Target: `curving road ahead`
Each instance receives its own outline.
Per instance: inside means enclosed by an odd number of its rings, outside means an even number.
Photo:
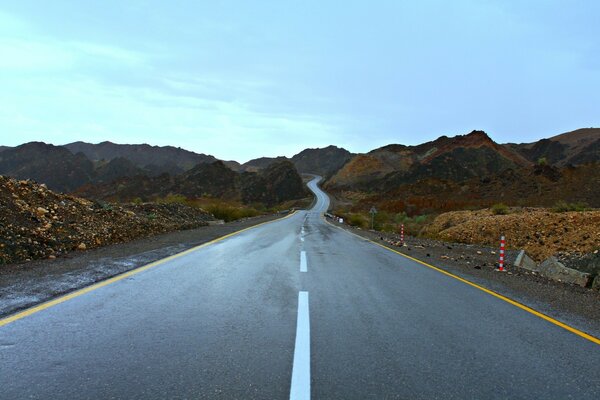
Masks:
[[[0,322],[0,399],[304,399],[497,399],[600,399],[600,346],[489,294],[325,223],[321,215],[328,207],[328,197],[318,188],[316,179],[308,184],[318,198],[313,208],[220,240],[46,305]]]

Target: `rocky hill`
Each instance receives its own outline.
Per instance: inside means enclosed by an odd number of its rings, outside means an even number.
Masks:
[[[416,146],[389,145],[355,157],[329,179],[326,187],[331,190],[341,190],[384,191],[390,190],[401,184],[416,182],[430,177],[459,182],[475,177],[491,175],[510,168],[514,169],[531,165],[529,161],[515,151],[495,143],[484,131],[474,131],[469,134],[450,138],[443,136],[433,141]]]
[[[557,213],[547,209],[530,208],[512,210],[506,215],[495,215],[490,210],[468,211],[456,211],[441,214],[430,224],[426,227],[423,233],[427,236],[438,238],[448,241],[463,243],[476,243],[494,246],[498,246],[498,238],[503,235],[507,238],[509,248],[523,249],[538,262],[558,253],[573,252],[581,254],[590,253],[600,248],[600,211],[572,212]]]
[[[0,153],[0,174],[9,176],[19,179],[32,179],[45,184],[53,190],[68,192],[95,180],[95,171],[94,164],[82,153],[73,154],[64,147],[47,144],[40,142],[31,142],[12,148],[8,148]]]
[[[114,201],[127,202],[138,198],[144,201],[153,201],[173,194],[182,195],[191,199],[210,197],[225,200],[240,201],[246,204],[253,203],[261,203],[270,207],[289,200],[296,200],[309,196],[299,174],[291,162],[287,161],[276,162],[257,172],[247,172],[239,173],[230,169],[221,160],[210,164],[200,164],[183,174],[175,176],[164,174],[157,177],[141,176],[123,178],[108,184],[88,185],[78,190],[76,194],[82,197]]]
[[[304,173],[313,173],[327,178],[333,175],[349,161],[354,155],[345,149],[334,146],[329,146],[324,148],[306,149],[292,157],[291,160],[299,172]]]
[[[211,163],[217,160],[214,156],[196,153],[180,148],[169,146],[153,146],[146,144],[117,144],[107,141],[96,144],[93,144],[79,141],[63,146],[74,154],[82,153],[93,162],[104,160],[110,161],[116,158],[120,158],[127,159],[137,167],[153,171],[153,174],[181,172],[188,170],[200,163]]]
[[[516,151],[531,161],[536,163],[542,160],[552,165],[562,167],[570,164],[577,165],[600,160],[600,128],[584,128],[545,139],[533,143],[515,144],[507,144],[506,147]]]
[[[394,213],[406,212],[412,215],[433,214],[447,211],[489,207],[497,203],[503,203],[514,206],[551,207],[560,201],[584,204],[589,207],[600,208],[600,165],[596,163],[561,168],[537,165],[514,170],[510,169],[501,173],[459,182],[431,177],[414,182],[402,183],[388,190],[367,192],[355,191],[344,191],[336,192],[337,197],[351,199],[355,211],[367,211],[373,205],[377,205],[378,209]]]
[[[267,167],[273,163],[283,161],[291,161],[300,173],[312,173],[320,175],[327,178],[331,176],[349,161],[355,155],[344,149],[332,145],[324,148],[305,149],[291,158],[283,157],[263,157],[251,160],[241,165],[241,170],[246,171],[254,172]]]
[[[0,176],[0,264],[19,262],[42,258],[55,258],[70,252],[126,241],[163,232],[193,228],[205,225],[214,217],[200,209],[188,207],[180,204],[164,204],[118,205],[107,203],[100,203],[72,196],[59,194],[47,189],[45,185],[40,185],[28,180],[18,180]]]
[[[270,165],[277,162],[285,161],[289,161],[288,157],[281,156],[279,157],[263,157],[251,160],[241,165],[240,168],[241,171],[252,172],[256,172],[262,169],[266,168]]]

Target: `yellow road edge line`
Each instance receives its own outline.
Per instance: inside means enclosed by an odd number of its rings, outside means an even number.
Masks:
[[[24,310],[4,318],[0,319],[0,327],[54,306],[69,300],[137,274],[144,271],[193,252],[201,248],[208,246],[244,232],[261,226],[267,224],[283,220],[291,217],[297,213],[297,210],[292,213],[280,218],[262,223],[227,234],[202,244],[164,258],[125,272],[83,288]]]
[[[331,223],[324,218],[325,222],[330,225],[343,231],[397,254],[457,280],[482,291],[538,317],[592,342],[600,346],[600,339],[593,336],[555,319],[547,315],[521,303],[517,301],[463,278],[437,267],[388,247],[372,240],[361,236]]]

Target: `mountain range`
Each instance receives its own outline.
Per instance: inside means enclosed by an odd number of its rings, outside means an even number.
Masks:
[[[513,203],[545,204],[561,194],[543,197],[544,190],[554,190],[556,182],[561,182],[560,187],[570,187],[561,193],[572,193],[565,200],[579,199],[592,205],[599,201],[594,190],[588,190],[588,183],[596,182],[598,175],[597,163],[600,159],[600,128],[585,128],[529,143],[497,144],[482,130],[452,137],[442,136],[435,140],[414,146],[391,144],[363,154],[355,154],[335,146],[318,149],[306,149],[291,157],[263,157],[241,164],[234,161],[222,161],[211,155],[201,154],[171,146],[127,145],[104,142],[96,144],[76,142],[60,146],[33,141],[16,147],[0,146],[0,174],[22,179],[34,179],[54,190],[79,193],[86,196],[122,200],[136,198],[149,199],[175,193],[192,197],[206,195],[221,198],[236,198],[248,202],[262,201],[269,204],[306,194],[299,186],[299,172],[324,175],[326,189],[340,197],[347,192],[354,193],[367,202],[395,199],[396,204],[429,203],[433,209],[446,209],[452,204],[480,206],[501,198]],[[505,190],[491,196],[481,191],[486,185]],[[521,194],[517,195],[500,195],[507,192]]]

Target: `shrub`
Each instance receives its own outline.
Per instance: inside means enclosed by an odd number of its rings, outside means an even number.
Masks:
[[[253,217],[261,214],[259,211],[253,208],[249,207],[239,207],[223,204],[214,203],[209,205],[205,207],[205,210],[213,215],[215,218],[224,220],[225,222],[229,222],[243,218]]]
[[[547,165],[548,164],[547,159],[546,157],[542,157],[537,160],[538,165],[543,166]]]
[[[365,217],[360,214],[351,214],[347,219],[348,224],[355,226],[360,227],[364,229],[370,227],[370,223]]]
[[[568,203],[564,200],[560,200],[554,205],[553,210],[555,212],[571,212],[573,211],[578,212],[582,212],[588,210],[587,204],[583,203]]]
[[[508,206],[502,203],[496,203],[498,204],[494,204],[491,208],[492,213],[495,215],[504,215],[508,214],[509,210]]]
[[[165,197],[157,201],[158,203],[169,204],[187,204],[188,201],[186,197],[180,194],[170,194]]]

